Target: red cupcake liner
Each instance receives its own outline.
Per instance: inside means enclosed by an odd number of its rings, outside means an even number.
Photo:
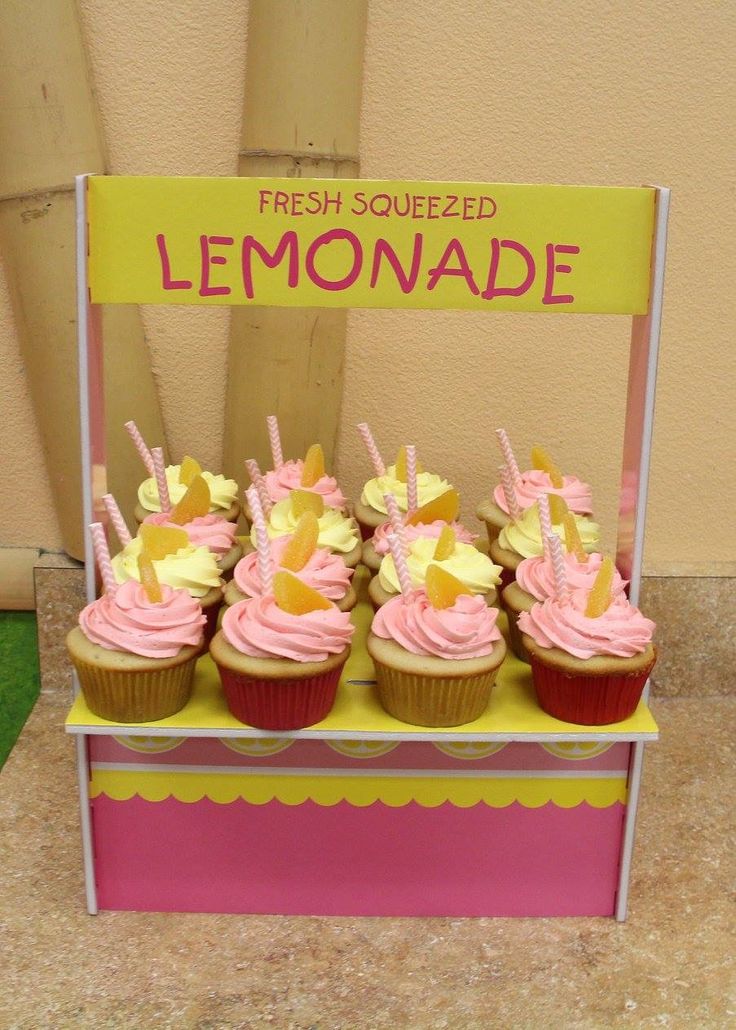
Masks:
[[[633,714],[639,702],[653,663],[641,672],[622,674],[587,675],[569,674],[560,669],[554,669],[544,664],[531,654],[532,677],[539,704],[544,711],[562,721],[585,725],[605,725],[622,721]]]
[[[220,602],[209,606],[203,609],[203,613],[206,617],[206,622],[203,628],[204,637],[203,652],[206,651],[217,630],[218,615],[223,603],[221,599]]]
[[[288,730],[304,728],[321,721],[330,711],[334,703],[342,666],[312,677],[301,679],[258,679],[218,665],[223,688],[230,712],[238,720],[253,727],[272,730]]]
[[[497,589],[500,594],[508,586],[515,582],[515,571],[504,567],[502,567],[500,576],[501,582]]]

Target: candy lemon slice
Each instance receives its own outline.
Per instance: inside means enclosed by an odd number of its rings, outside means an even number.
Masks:
[[[553,462],[548,454],[542,447],[534,446],[531,453],[532,468],[548,473],[553,488],[559,489],[563,487],[563,478],[558,468]]]
[[[569,511],[568,507],[565,501],[561,496],[554,494],[548,494],[549,501],[550,515],[552,524],[557,525],[562,524],[565,516]]]
[[[196,460],[185,454],[180,466],[179,477],[179,483],[188,486],[190,485],[194,478],[202,473],[202,468]]]
[[[294,533],[285,547],[280,563],[282,568],[297,572],[303,569],[313,554],[318,541],[319,531],[319,525],[317,517],[312,511],[306,511],[300,517]]]
[[[611,602],[611,589],[613,578],[614,566],[611,557],[605,557],[602,562],[590,592],[585,611],[585,616],[589,618],[598,618],[607,610]]]
[[[142,551],[137,559],[140,580],[149,601],[153,604],[160,603],[163,599],[161,588],[155,570],[152,559],[146,551]]]
[[[450,489],[410,514],[406,521],[408,525],[427,524],[437,520],[448,522],[454,522],[458,517],[460,505],[459,493],[455,489]]]
[[[568,553],[572,553],[579,562],[586,563],[588,558],[583,546],[574,515],[568,511],[564,516],[562,522],[564,530],[566,549]]]
[[[321,445],[317,443],[312,445],[307,452],[304,462],[301,479],[301,485],[304,487],[313,487],[325,474],[325,469],[324,454]]]
[[[443,527],[438,538],[437,543],[433,557],[434,561],[442,561],[452,556],[455,550],[456,542],[455,533],[449,525]]]
[[[168,555],[188,546],[190,539],[184,530],[153,525],[143,523],[138,531],[143,544],[143,548],[154,561],[163,559]]]
[[[451,607],[460,595],[472,595],[472,591],[458,579],[439,565],[430,564],[427,569],[425,584],[427,596],[433,608],[442,610]]]
[[[173,509],[170,516],[170,520],[178,525],[184,525],[195,518],[204,516],[209,512],[211,497],[209,486],[202,476],[198,474],[192,480],[183,496]]]
[[[311,511],[318,519],[322,517],[324,513],[324,502],[322,496],[306,490],[296,489],[291,491],[290,496],[292,514],[297,519],[307,511]]]
[[[273,579],[273,590],[276,603],[281,610],[292,615],[301,615],[318,610],[326,610],[333,607],[330,601],[287,571],[277,571]]]

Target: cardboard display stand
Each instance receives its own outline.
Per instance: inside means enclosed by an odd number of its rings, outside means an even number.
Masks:
[[[360,572],[355,640],[333,710],[323,722],[304,730],[276,734],[246,727],[229,715],[211,659],[199,659],[193,698],[181,713],[155,723],[119,726],[92,715],[78,694],[66,726],[76,736],[88,910],[108,909],[392,915],[625,915],[644,742],[658,737],[645,697],[628,721],[604,727],[574,726],[547,716],[536,704],[529,667],[511,656],[504,662],[485,715],[468,726],[431,730],[399,723],[382,710],[375,696],[372,665],[363,645],[371,617]],[[99,304],[110,303],[261,304],[278,306],[395,307],[618,313],[633,316],[616,565],[638,601],[663,283],[668,191],[660,188],[618,188],[350,180],[81,177],[77,182],[80,366],[85,523],[107,520],[101,502],[106,480]],[[95,597],[94,562],[87,542],[88,598]]]

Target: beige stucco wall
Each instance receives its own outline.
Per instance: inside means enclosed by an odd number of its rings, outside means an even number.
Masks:
[[[711,517],[736,501],[735,352],[731,330],[736,265],[731,130],[735,110],[731,58],[736,46],[736,5],[712,2],[609,4],[601,0],[491,4],[483,0],[370,0],[361,134],[362,175],[369,177],[629,184],[660,182],[674,189],[647,543],[646,571],[734,571],[736,539],[728,519]],[[523,456],[534,442],[545,442],[561,465],[592,482],[610,547],[618,477],[628,344],[627,321],[611,317],[407,312],[353,312],[350,318],[338,472],[352,494],[369,471],[352,424],[366,418],[388,451],[411,436],[429,464],[456,480],[469,509],[490,484],[498,461],[491,430],[503,423]],[[247,17],[243,0],[184,0],[175,4],[83,0],[81,8],[113,172],[145,174],[233,174],[238,146]],[[143,311],[160,388],[169,445],[175,455],[188,448],[213,467],[220,460],[227,310],[170,308]],[[0,404],[12,414],[5,421],[5,463],[18,488],[0,498],[0,542],[53,546],[59,543],[6,297],[0,292]]]

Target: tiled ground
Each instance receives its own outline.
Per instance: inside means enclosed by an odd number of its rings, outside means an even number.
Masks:
[[[662,741],[648,748],[629,920],[624,926],[609,920],[332,919],[106,913],[90,918],[84,908],[75,789],[73,744],[61,731],[67,704],[58,694],[43,694],[0,778],[0,982],[0,1028],[95,1028],[216,1030],[220,1028],[423,1028],[531,1030],[622,1027],[719,1028],[736,1025],[733,886],[736,881],[733,811],[736,783],[733,748],[735,699],[658,699],[652,704],[662,729]]]

